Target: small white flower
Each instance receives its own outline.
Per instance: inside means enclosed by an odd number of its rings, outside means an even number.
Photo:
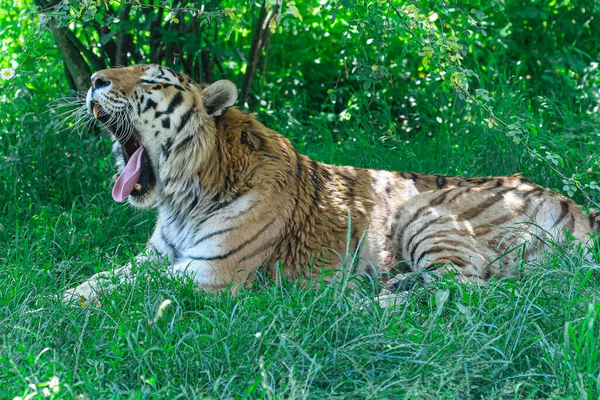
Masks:
[[[42,389],[42,396],[45,397],[49,397],[51,396],[51,392],[49,388],[46,387]]]
[[[10,68],[5,68],[0,70],[0,78],[3,80],[8,80],[14,77],[15,73],[14,69]]]
[[[54,376],[48,381],[48,385],[51,390],[52,389],[53,392],[56,393],[59,391],[59,384],[60,382],[58,377]]]
[[[258,339],[259,338],[263,335],[262,334],[261,332],[256,332],[254,336]]]

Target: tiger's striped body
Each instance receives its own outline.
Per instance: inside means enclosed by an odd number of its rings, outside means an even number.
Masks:
[[[462,281],[485,281],[492,277],[519,273],[515,267],[521,260],[530,261],[542,258],[549,244],[555,245],[566,239],[565,231],[576,240],[590,247],[594,242],[588,235],[598,230],[597,214],[586,216],[577,205],[570,200],[551,191],[532,184],[519,176],[493,179],[480,186],[432,191],[413,197],[400,207],[387,240],[385,254],[386,264],[394,266],[394,272],[426,272],[440,266],[442,270],[454,270]]]
[[[339,269],[347,249],[353,253],[364,235],[360,249],[359,272],[376,276],[396,272],[400,261],[420,263],[428,252],[435,256],[431,260],[443,261],[434,241],[423,241],[423,235],[434,236],[448,230],[445,218],[427,228],[431,216],[419,209],[429,203],[439,208],[436,212],[446,218],[493,195],[504,196],[519,191],[520,177],[505,177],[501,186],[506,192],[498,192],[498,179],[451,177],[339,167],[320,163],[298,153],[286,138],[264,126],[251,115],[230,107],[235,102],[237,91],[231,82],[220,81],[208,86],[202,86],[164,67],[150,65],[104,70],[94,74],[87,101],[88,109],[117,137],[114,148],[121,174],[112,195],[119,202],[124,194],[132,205],[144,208],[156,206],[159,212],[156,228],[149,241],[147,253],[169,262],[171,272],[192,278],[203,290],[222,290],[232,282],[243,285],[262,264],[275,277],[275,264],[281,261],[287,278],[311,277],[323,270]],[[582,241],[592,228],[579,223],[586,218],[580,209],[558,195],[531,184],[522,183],[542,193],[549,204],[568,202],[568,212],[577,238]],[[525,207],[497,208],[495,202],[477,221],[478,225],[492,222],[509,212],[511,221],[518,221]],[[69,292],[68,296],[92,297],[105,274],[101,273]],[[446,239],[463,242],[477,252],[489,245],[471,234]],[[124,276],[130,273],[128,266],[117,271]],[[413,250],[416,242],[420,243],[418,250]],[[350,226],[349,244],[346,236]]]

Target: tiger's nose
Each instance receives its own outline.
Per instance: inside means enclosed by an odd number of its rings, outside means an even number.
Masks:
[[[95,74],[91,76],[91,85],[93,89],[98,89],[109,86],[111,84],[111,80],[105,79]]]

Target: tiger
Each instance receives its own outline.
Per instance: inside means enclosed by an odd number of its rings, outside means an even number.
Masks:
[[[367,169],[324,164],[298,153],[289,139],[259,122],[254,115],[235,107],[238,91],[233,82],[223,79],[210,84],[198,84],[187,76],[164,66],[150,64],[100,70],[92,75],[84,108],[114,139],[113,150],[119,172],[111,193],[114,200],[142,209],[157,208],[157,222],[144,251],[131,263],[112,271],[101,272],[66,292],[65,299],[91,300],[114,287],[106,282],[131,278],[132,266],[152,259],[164,264],[169,275],[192,280],[199,289],[211,292],[229,290],[234,292],[255,280],[259,272],[279,282],[284,279],[310,282],[318,278],[330,280],[344,267],[383,283],[397,272],[427,270],[452,265],[463,279],[483,281],[509,272],[516,258],[499,256],[511,245],[526,245],[540,231],[557,240],[566,238],[566,232],[588,249],[593,244],[589,237],[598,227],[595,213],[588,217],[573,201],[518,176],[474,178]],[[507,226],[528,221],[539,227],[526,234],[507,233]],[[538,257],[545,246],[531,246],[527,259]]]

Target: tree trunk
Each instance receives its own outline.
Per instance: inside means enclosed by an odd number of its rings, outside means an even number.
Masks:
[[[62,54],[66,71],[66,76],[69,87],[73,90],[80,92],[86,92],[89,87],[91,74],[90,69],[85,59],[80,53],[76,45],[68,37],[71,32],[65,27],[57,27],[53,17],[48,23],[49,30],[54,38],[58,47]],[[35,3],[40,10],[48,9],[58,3],[58,1],[35,0]]]
[[[150,29],[150,36],[149,40],[150,50],[150,62],[160,64],[163,58],[164,50],[163,52],[164,45],[162,42],[160,34],[161,34],[162,21],[164,20],[164,8],[159,5],[159,6],[144,8],[144,13],[146,14],[146,18],[150,18],[151,15],[154,14]]]
[[[114,65],[112,66],[125,66],[129,65],[127,53],[129,53],[133,56],[135,51],[134,47],[133,36],[129,33],[123,32],[119,32],[116,36],[116,47]],[[129,20],[129,18],[132,6],[131,3],[125,3],[122,7],[119,17],[120,21],[125,21]]]
[[[201,49],[201,58],[203,73],[203,82],[210,83],[214,82],[214,67],[211,59],[210,54],[208,49]]]
[[[67,37],[68,29],[63,27],[56,27],[55,23],[52,19],[48,25],[53,36],[63,56],[63,58],[71,79],[68,79],[72,89],[79,92],[86,92],[90,85],[91,72],[89,67],[85,60],[76,47]]]
[[[250,95],[253,81],[256,70],[263,51],[266,47],[270,40],[270,24],[277,12],[279,4],[275,4],[271,10],[267,11],[267,1],[265,0],[262,4],[261,8],[254,32],[250,51],[248,59],[248,63],[242,86],[242,103],[248,102]],[[253,108],[249,105],[251,110]]]
[[[79,53],[86,58],[89,66],[90,64],[93,71],[101,70],[106,68],[106,64],[102,58],[98,56],[91,50],[85,47],[85,45],[78,39],[74,33],[66,28],[64,28],[66,37],[78,51]]]

